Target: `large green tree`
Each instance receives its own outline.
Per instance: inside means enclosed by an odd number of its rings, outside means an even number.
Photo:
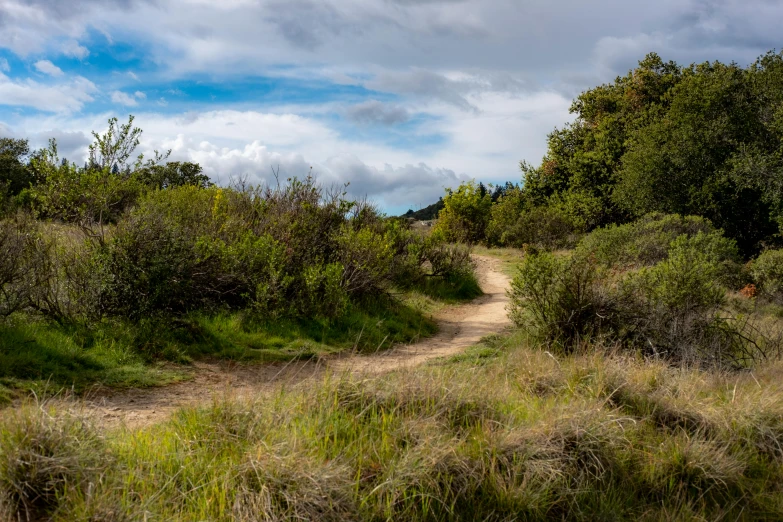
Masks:
[[[474,181],[464,182],[455,190],[448,190],[443,200],[444,207],[439,213],[438,221],[434,230],[435,234],[448,241],[455,241],[473,243],[484,240],[487,226],[489,221],[492,204],[491,194]]]
[[[550,133],[548,151],[541,165],[535,168],[523,163],[525,197],[529,205],[545,205],[555,196],[574,194],[598,199],[604,211],[594,225],[630,220],[651,211],[703,215],[737,241],[744,253],[749,254],[778,240],[783,218],[783,54],[768,53],[746,69],[736,64],[706,63],[682,67],[650,53],[634,70],[610,83],[584,92],[572,104],[571,110],[576,116],[572,123]]]

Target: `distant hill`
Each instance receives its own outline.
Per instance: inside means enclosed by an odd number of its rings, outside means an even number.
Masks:
[[[437,219],[439,211],[444,208],[444,204],[442,198],[437,201],[437,202],[419,210],[415,211],[411,209],[400,217],[413,218],[422,221]]]

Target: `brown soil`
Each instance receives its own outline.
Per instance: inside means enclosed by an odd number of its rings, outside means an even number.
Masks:
[[[283,364],[245,364],[223,361],[194,363],[194,378],[187,382],[156,388],[117,390],[98,388],[88,395],[83,404],[87,410],[91,410],[102,423],[109,425],[121,424],[131,428],[146,426],[163,420],[179,407],[209,403],[219,397],[249,397],[314,378],[323,377],[325,372],[350,373],[369,375],[414,367],[433,359],[453,355],[476,343],[484,336],[499,332],[510,324],[506,313],[508,277],[500,272],[498,261],[490,257],[474,256],[484,295],[468,304],[446,308],[437,315],[439,331],[435,336],[417,343],[398,347],[385,352],[369,355],[349,354]]]

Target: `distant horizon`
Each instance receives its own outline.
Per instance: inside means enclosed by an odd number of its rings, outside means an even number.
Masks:
[[[569,106],[577,93],[626,73],[650,51],[682,64],[718,60],[746,65],[765,52],[781,47],[778,26],[783,17],[783,5],[761,0],[631,2],[616,0],[585,3],[572,0],[517,2],[510,0],[306,0],[280,1],[128,0],[63,2],[55,0],[0,0],[0,135],[29,139],[32,147],[42,147],[51,136],[57,139],[62,155],[78,163],[85,157],[91,131],[104,131],[108,117],[133,115],[144,132],[142,151],[173,149],[171,159],[198,162],[215,182],[243,175],[255,184],[271,179],[271,166],[281,165],[281,176],[305,176],[311,168],[324,183],[349,183],[351,195],[369,197],[391,216],[435,203],[447,187],[472,178],[485,183],[519,182],[521,159],[537,166],[546,150],[546,134],[570,121]]]

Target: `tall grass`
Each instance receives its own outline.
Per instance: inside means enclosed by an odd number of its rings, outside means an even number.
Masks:
[[[204,407],[183,409],[163,424],[144,429],[104,432],[85,423],[84,435],[74,435],[70,427],[77,417],[66,405],[29,405],[3,420],[0,435],[0,494],[8,512],[35,512],[59,520],[628,520],[780,520],[783,510],[783,365],[773,362],[752,373],[734,374],[684,369],[620,354],[591,352],[559,357],[527,346],[521,333],[506,338],[493,336],[459,357],[414,370],[368,380],[349,376],[326,376],[323,381],[242,401],[226,398]],[[57,474],[28,476],[22,462],[44,460],[59,463]],[[56,492],[25,504],[17,492],[39,490]],[[54,435],[62,442],[38,444]]]

